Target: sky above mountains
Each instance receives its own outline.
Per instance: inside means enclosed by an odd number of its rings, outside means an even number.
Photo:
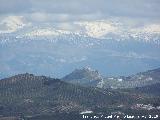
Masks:
[[[6,15],[21,15],[21,14],[30,16],[30,19],[32,19],[36,21],[46,22],[50,20],[64,21],[81,20],[87,20],[108,19],[110,16],[115,17],[120,17],[134,19],[143,19],[154,20],[159,22],[160,16],[160,6],[160,1],[158,0],[0,0],[0,14],[1,16]]]
[[[19,13],[24,13],[43,12],[47,13],[64,14],[80,14],[78,15],[85,14],[93,14],[97,13],[105,15],[123,16],[138,17],[153,17],[157,18],[160,17],[159,13],[156,11],[160,10],[159,6],[160,2],[159,0],[133,0],[135,1],[129,0],[66,0],[26,0],[28,1],[22,0],[11,0],[13,1],[7,0],[1,0],[0,10],[1,14],[5,14],[14,13],[12,14]]]

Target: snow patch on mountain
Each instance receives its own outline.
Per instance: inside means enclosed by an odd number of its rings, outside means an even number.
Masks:
[[[52,28],[47,29],[43,28],[45,29],[40,29],[34,30],[30,32],[25,34],[25,36],[31,36],[29,37],[34,36],[55,36],[59,35],[56,31],[51,29]]]
[[[160,32],[160,24],[149,24],[139,27],[135,27],[127,25],[126,24],[114,21],[100,20],[96,21],[92,21],[76,22],[75,24],[80,26],[83,33],[88,36],[93,38],[104,39],[113,39],[118,41],[127,40],[133,39],[139,41],[151,42],[155,42],[159,44]]]
[[[131,32],[139,33],[143,33],[156,34],[160,34],[160,25],[158,24],[149,24],[151,25],[142,26],[144,27],[135,28],[131,29]]]
[[[0,33],[10,33],[15,32],[20,29],[24,28],[24,27],[29,25],[32,23],[27,22],[23,16],[7,16],[9,17],[5,17],[0,23]]]
[[[85,28],[85,34],[86,34],[91,37],[96,38],[103,38],[104,36],[105,35],[109,33],[111,33],[117,30],[117,26],[116,28],[112,23],[105,21],[95,21],[91,22],[78,22],[74,24],[80,25],[80,26]]]

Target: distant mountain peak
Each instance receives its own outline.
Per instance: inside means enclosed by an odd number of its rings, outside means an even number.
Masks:
[[[92,68],[88,66],[86,66],[82,68],[84,69],[82,70],[91,71],[98,71],[96,70],[95,70]]]
[[[77,75],[80,77],[79,78],[79,79],[87,77],[88,79],[88,77],[91,78],[96,78],[94,77],[99,78],[101,76],[99,72],[97,71],[99,70],[95,70],[87,66],[88,67],[84,67],[81,69],[76,69],[71,73],[68,75],[66,76]],[[79,76],[79,75],[80,75],[81,76]]]
[[[99,73],[98,70],[96,70],[88,66],[84,67],[81,69],[88,72],[94,72]]]
[[[65,82],[66,81],[73,83],[79,84],[93,86],[91,85],[97,86],[101,81],[102,83],[103,78],[102,77],[98,71],[99,70],[95,70],[89,67],[85,67],[81,69],[76,69],[71,73],[62,78]]]

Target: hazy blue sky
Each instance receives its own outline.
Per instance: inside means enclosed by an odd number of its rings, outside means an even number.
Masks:
[[[119,17],[135,19],[143,19],[159,21],[160,17],[160,0],[0,0],[0,12],[1,16],[4,15],[18,15],[25,14],[29,16],[31,15],[35,20],[35,18],[40,19],[49,20],[50,16],[52,19],[53,17],[63,21],[70,20],[85,19],[89,20],[100,19],[106,19],[109,17]],[[45,18],[47,15],[47,19]]]

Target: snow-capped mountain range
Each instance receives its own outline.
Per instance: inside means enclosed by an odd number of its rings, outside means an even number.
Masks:
[[[38,25],[29,21],[26,20],[25,17],[21,16],[8,16],[10,17],[6,17],[0,21],[0,35],[6,34],[14,34],[18,38],[22,37],[21,38],[25,37],[30,38],[51,36],[49,37],[58,37],[64,35],[70,35],[70,37],[74,37],[72,36],[75,35],[86,37],[90,37],[96,39],[104,40],[109,39],[113,39],[118,41],[125,40],[131,40],[129,39],[135,40],[149,42],[153,42],[159,44],[160,34],[160,25],[158,24],[152,24],[146,25],[139,27],[126,27],[126,24],[115,21],[107,20],[86,21],[82,21],[74,22],[70,25],[76,27],[74,30],[59,28],[53,23],[44,24],[40,24]],[[68,24],[70,23],[66,23],[64,24]]]
[[[160,32],[158,24],[149,25],[145,25],[140,27],[131,26],[112,20],[81,21],[70,22],[60,23],[36,23],[29,20],[22,16],[10,16],[4,18],[0,20],[0,67],[0,78],[7,77],[5,76],[12,75],[27,72],[38,74],[44,74],[50,76],[54,76],[61,77],[76,68],[79,68],[85,66],[90,66],[100,70],[102,74],[107,75],[128,75],[157,67],[160,65],[160,53],[159,55],[160,47]]]

